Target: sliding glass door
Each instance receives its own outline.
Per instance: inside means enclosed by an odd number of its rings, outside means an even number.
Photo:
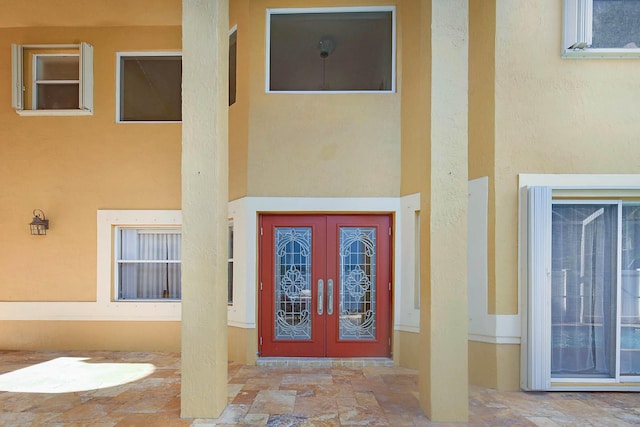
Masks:
[[[552,205],[551,232],[551,308],[550,360],[551,381],[564,380],[568,381],[606,379],[628,381],[630,376],[640,376],[640,205],[615,201],[597,201],[555,200]]]

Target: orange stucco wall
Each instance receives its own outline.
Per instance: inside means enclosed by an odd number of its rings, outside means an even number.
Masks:
[[[96,213],[98,209],[180,209],[180,179],[181,128],[179,124],[115,124],[116,85],[116,51],[181,51],[181,31],[179,26],[145,27],[0,28],[0,80],[8,83],[0,86],[0,120],[0,156],[4,165],[0,170],[0,180],[3,184],[0,193],[0,301],[96,301],[97,240]],[[94,112],[93,116],[27,117],[18,115],[10,105],[11,44],[65,44],[86,41],[94,47]],[[3,321],[0,348],[54,348],[179,349],[179,328],[175,322],[98,322]],[[28,224],[35,208],[42,209],[51,222],[46,236],[30,236]]]
[[[249,0],[236,0],[229,3],[229,10],[230,20],[229,24],[230,28],[237,27],[237,39],[236,102],[229,108],[229,200],[234,200],[247,195],[247,172],[249,125],[249,105],[250,100],[248,87],[250,64],[250,59],[248,45],[251,39],[251,35],[254,30],[249,25]]]
[[[17,115],[8,102],[0,103],[0,156],[5,159],[0,178],[3,183],[0,223],[0,233],[8,244],[0,245],[0,301],[91,301],[96,299],[96,210],[101,209],[180,209],[180,124],[115,124],[115,95],[116,51],[180,50],[180,27],[147,27],[143,28],[86,28],[0,29],[0,81],[10,82],[10,47],[11,43],[26,44],[67,43],[86,41],[94,46],[94,115],[84,117],[24,117]],[[46,237],[29,235],[28,225],[33,208],[42,209],[50,220],[50,229]],[[0,99],[10,100],[10,84],[0,86]]]

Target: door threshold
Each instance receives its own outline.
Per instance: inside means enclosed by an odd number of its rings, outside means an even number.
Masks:
[[[328,358],[306,357],[259,357],[256,362],[257,366],[299,367],[389,367],[394,367],[393,359],[381,357],[366,357],[344,358]]]

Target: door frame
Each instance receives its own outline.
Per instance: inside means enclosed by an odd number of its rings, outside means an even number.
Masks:
[[[378,234],[376,242],[377,266],[385,266],[376,270],[376,290],[379,297],[376,301],[377,334],[381,340],[369,341],[345,340],[341,342],[338,338],[339,313],[335,313],[332,319],[323,316],[322,337],[317,343],[317,327],[313,324],[314,336],[306,347],[295,342],[282,342],[277,347],[278,357],[392,357],[393,314],[394,264],[394,213],[367,212],[329,213],[282,212],[284,213],[264,212],[258,214],[257,270],[258,286],[256,298],[257,307],[258,357],[262,356],[264,343],[262,338],[271,339],[272,335],[273,310],[263,305],[263,298],[266,305],[273,304],[273,295],[263,295],[263,275],[273,275],[272,252],[268,256],[268,261],[262,254],[267,251],[264,246],[274,243],[264,241],[264,236],[272,236],[272,232],[264,232],[263,223],[265,218],[273,218],[294,221],[299,217],[316,231],[318,223],[325,223],[321,228],[324,236],[314,236],[314,241],[319,240],[323,254],[313,253],[313,263],[320,262],[326,266],[318,273],[316,268],[312,273],[312,286],[316,283],[319,277],[330,276],[336,279],[336,289],[339,285],[339,257],[337,247],[339,240],[337,233],[341,226],[354,226],[361,223],[363,227],[378,226]],[[316,291],[312,291],[313,299],[311,310],[314,314],[317,304]],[[328,258],[329,246],[335,246],[333,263]],[[334,306],[339,307],[338,292],[334,292]],[[266,309],[270,312],[270,322],[266,322]],[[378,318],[377,313],[385,313],[384,319]],[[264,291],[273,289],[265,284]],[[371,222],[367,225],[367,218],[371,218]]]

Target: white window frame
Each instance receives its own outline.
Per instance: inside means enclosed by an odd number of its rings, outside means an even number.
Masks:
[[[629,59],[640,58],[640,48],[625,49],[623,48],[591,48],[593,31],[593,0],[563,0],[563,25],[562,58],[624,58]]]
[[[387,94],[396,92],[396,6],[367,6],[365,7],[334,7],[312,8],[271,8],[267,9],[266,18],[266,38],[265,79],[265,93],[296,94],[343,94],[356,93]],[[321,13],[348,13],[351,12],[391,12],[392,16],[392,22],[391,83],[391,89],[387,90],[354,90],[334,91],[330,90],[324,91],[276,91],[270,90],[270,53],[271,15],[276,14],[298,14]]]
[[[131,120],[121,120],[121,72],[121,61],[123,57],[134,57],[178,57],[182,58],[182,51],[161,51],[157,52],[153,51],[144,51],[142,52],[116,52],[116,104],[115,119],[116,123],[129,124],[171,124],[182,123],[182,121],[150,120],[137,121]]]
[[[120,270],[120,265],[132,263],[133,264],[181,264],[181,260],[142,260],[138,259],[132,260],[126,260],[122,259],[121,249],[122,243],[121,230],[138,230],[144,233],[169,234],[182,234],[181,226],[168,226],[170,225],[158,226],[154,225],[148,226],[129,226],[114,226],[114,271],[113,275],[114,279],[114,287],[113,300],[119,302],[142,302],[146,301],[157,302],[178,302],[182,300],[178,298],[120,298],[120,284],[121,280],[119,272]]]
[[[93,46],[82,41],[80,44],[40,45],[26,45],[12,44],[12,106],[20,116],[63,116],[86,115],[93,115]],[[24,96],[25,86],[24,77],[24,52],[29,49],[39,49],[43,50],[52,49],[77,49],[79,58],[79,108],[77,109],[25,109]],[[32,78],[33,78],[33,84],[35,88],[35,69]],[[72,53],[60,55],[67,56],[75,55]],[[45,56],[50,54],[43,53],[41,54],[33,54]],[[36,99],[35,92],[32,99]]]
[[[234,97],[233,102],[229,102],[229,107],[236,104],[237,100],[237,63],[237,56],[238,52],[237,43],[238,27],[236,23],[229,31],[229,41],[231,41],[231,37],[235,35],[236,43],[235,41],[236,50],[235,67],[234,71],[235,73],[234,77],[236,82]],[[229,70],[230,75],[229,76],[229,83],[231,80],[231,70]],[[231,91],[229,94],[229,101],[231,101]]]
[[[61,53],[49,54],[45,53],[33,54],[32,75],[32,105],[36,107],[38,100],[38,85],[41,84],[77,84],[80,88],[80,79],[76,80],[58,80],[48,79],[38,80],[37,75],[38,63],[40,58],[63,57],[73,57],[78,58],[78,61],[80,61],[79,54],[67,53],[69,54]]]
[[[166,227],[177,228],[182,226],[182,215],[180,210],[98,210],[97,215],[98,234],[97,239],[97,283],[98,287],[97,302],[113,307],[121,307],[128,311],[125,307],[129,307],[147,315],[161,313],[165,316],[175,316],[180,307],[180,301],[172,300],[163,300],[161,304],[156,300],[117,300],[116,275],[116,227],[138,227],[161,228]]]
[[[519,211],[519,283],[521,299],[522,326],[521,355],[521,389],[528,390],[597,391],[601,390],[640,391],[640,376],[619,375],[620,341],[616,346],[616,369],[614,378],[551,378],[551,209],[555,198],[577,198],[568,203],[597,203],[616,204],[622,198],[640,198],[640,175],[544,175],[520,174],[519,179],[520,192]],[[619,314],[616,322],[617,337],[621,336]],[[617,303],[620,307],[620,281],[618,277]],[[532,301],[547,301],[533,305]]]
[[[227,288],[230,295],[228,295],[228,305],[233,307],[234,301],[233,295],[234,287],[234,257],[234,250],[235,229],[233,219],[229,219],[228,222],[228,268],[231,267],[232,274],[228,278]]]

